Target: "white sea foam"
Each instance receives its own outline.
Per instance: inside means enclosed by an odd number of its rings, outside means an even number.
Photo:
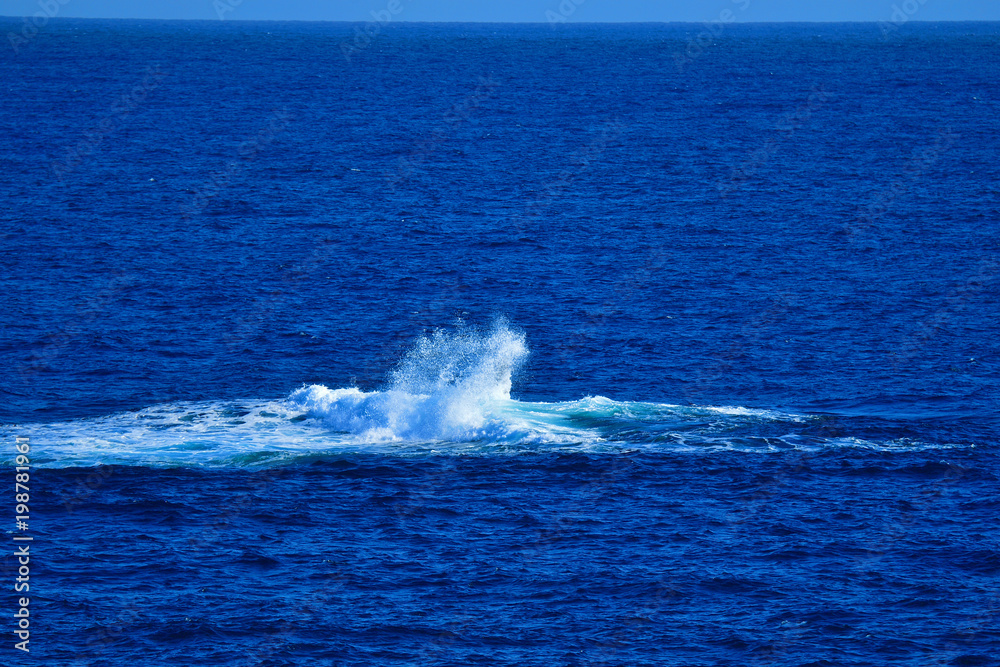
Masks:
[[[601,452],[628,449],[667,451],[745,450],[759,452],[830,447],[862,447],[878,449],[922,448],[927,445],[911,441],[877,441],[854,437],[824,438],[805,434],[814,417],[735,406],[683,406],[660,403],[616,401],[599,395],[563,402],[528,402],[511,399],[511,387],[529,352],[523,335],[501,322],[486,331],[463,327],[451,332],[437,331],[420,339],[390,374],[385,388],[371,391],[313,385],[300,387],[284,399],[170,403],[104,417],[0,428],[0,437],[25,434],[32,439],[33,465],[70,466],[103,464],[162,465],[262,465],[306,457],[362,452],[407,455],[432,454],[472,454],[493,455],[545,451]]]
[[[517,426],[500,414],[509,403],[513,376],[529,354],[523,334],[515,333],[503,324],[497,324],[490,332],[484,333],[466,329],[450,334],[440,330],[429,336],[421,338],[392,373],[389,387],[383,391],[364,392],[357,389],[332,389],[319,385],[304,387],[291,395],[289,401],[334,430],[355,435],[369,441],[440,441],[501,440],[518,434]]]

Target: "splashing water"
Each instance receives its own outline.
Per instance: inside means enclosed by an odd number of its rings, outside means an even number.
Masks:
[[[318,456],[356,452],[396,454],[510,454],[534,451],[599,452],[629,449],[681,452],[714,450],[760,452],[831,447],[858,447],[885,450],[959,446],[911,439],[909,425],[845,416],[838,418],[738,407],[682,406],[660,403],[615,401],[598,395],[565,402],[527,402],[510,399],[512,382],[529,355],[524,336],[500,320],[488,329],[461,326],[453,331],[438,330],[419,339],[389,375],[384,389],[366,392],[356,388],[330,388],[320,385],[303,386],[285,399],[170,403],[104,417],[0,428],[0,437],[25,434],[32,438],[33,463],[46,468],[93,464],[251,466]]]
[[[514,332],[505,323],[499,322],[488,332],[462,328],[455,332],[437,331],[420,339],[391,374],[388,388],[384,391],[364,392],[354,388],[330,389],[321,385],[314,385],[297,390],[288,398],[290,402],[337,431],[354,434],[371,441],[397,440],[465,441],[515,436],[517,429],[499,414],[509,404],[513,376],[529,355],[523,334]]]
[[[430,336],[421,337],[391,375],[391,389],[416,394],[431,394],[456,388],[484,399],[509,399],[513,374],[522,366],[528,355],[528,351],[523,334],[513,332],[505,323],[499,322],[486,334],[463,328],[453,334],[438,329]]]

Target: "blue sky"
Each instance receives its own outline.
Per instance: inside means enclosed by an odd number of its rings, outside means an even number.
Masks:
[[[568,21],[716,21],[724,10],[731,9],[737,21],[889,21],[902,16],[915,20],[1000,20],[1000,2],[996,0],[487,0],[285,0],[0,0],[0,16],[30,16],[45,6],[58,8],[57,15],[67,17],[217,19],[221,15],[228,19],[263,20],[273,19],[363,21],[372,19],[371,13],[383,11],[396,1],[398,12],[391,18],[398,21],[514,21],[545,22],[556,17],[564,17]]]

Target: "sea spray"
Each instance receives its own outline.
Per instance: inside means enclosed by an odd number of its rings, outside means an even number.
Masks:
[[[289,397],[290,402],[335,430],[349,433],[374,441],[385,440],[466,441],[482,439],[501,439],[516,432],[516,424],[496,414],[510,398],[513,377],[529,355],[523,334],[512,330],[506,322],[499,321],[486,331],[463,325],[453,331],[438,330],[420,338],[391,373],[384,391],[364,392],[354,388],[332,389],[319,385],[303,387]]]
[[[513,331],[506,322],[499,321],[487,332],[464,326],[452,332],[439,329],[428,336],[421,337],[390,374],[390,389],[416,394],[431,394],[459,387],[466,393],[481,399],[509,399],[513,375],[523,364],[529,353],[523,333]]]
[[[508,455],[549,451],[597,453],[636,449],[651,452],[743,451],[758,452],[854,447],[887,450],[961,447],[954,442],[925,442],[910,437],[912,424],[854,415],[805,415],[738,406],[685,406],[648,402],[622,402],[594,394],[566,402],[524,402],[510,398],[511,387],[529,354],[524,335],[500,321],[487,329],[463,326],[450,330],[438,330],[417,339],[377,391],[365,392],[355,387],[331,389],[321,385],[303,386],[285,398],[167,403],[112,415],[60,422],[17,425],[16,430],[0,425],[0,436],[24,435],[47,443],[34,462],[43,467],[110,465],[256,467],[278,465],[319,456],[362,453],[395,455],[448,454]]]

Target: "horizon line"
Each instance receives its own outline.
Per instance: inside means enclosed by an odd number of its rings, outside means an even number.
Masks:
[[[334,19],[274,19],[245,19],[229,18],[220,20],[216,18],[105,17],[52,16],[48,20],[110,20],[133,21],[191,21],[215,23],[276,23],[291,22],[314,23],[345,23],[352,24],[377,22],[370,19],[364,20]],[[902,23],[896,23],[890,20],[878,19],[821,21],[809,20],[759,20],[731,21],[727,25],[748,24],[812,24],[816,25],[835,24],[874,24],[891,23],[898,26],[915,23],[1000,23],[1000,19],[951,19],[929,20],[912,18]],[[419,21],[391,20],[383,24],[470,24],[493,25],[555,25],[549,21],[473,21],[451,20],[425,20]],[[714,20],[693,21],[687,20],[664,20],[662,21],[572,21],[558,22],[562,25],[613,25],[684,24],[699,25],[718,22]],[[27,18],[23,15],[12,15],[0,14],[0,19],[9,18],[13,19]]]

